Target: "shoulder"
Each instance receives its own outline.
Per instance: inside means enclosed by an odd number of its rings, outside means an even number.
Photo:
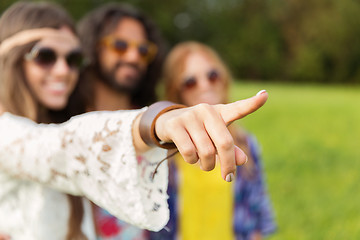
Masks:
[[[247,140],[250,151],[256,163],[257,162],[258,162],[262,152],[261,147],[255,135],[248,133],[246,138]]]
[[[251,161],[257,166],[260,164],[261,158],[261,154],[262,150],[260,146],[256,136],[250,132],[241,128],[235,128],[233,132],[233,136],[236,143],[240,148],[242,147],[246,147],[246,153]]]
[[[234,139],[237,143],[242,142],[246,142],[247,147],[248,146],[251,153],[252,154],[258,154],[260,151],[261,150],[257,139],[255,135],[248,131],[242,128],[238,127],[232,129],[232,131]]]

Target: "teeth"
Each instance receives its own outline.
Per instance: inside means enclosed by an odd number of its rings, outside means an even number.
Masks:
[[[49,88],[57,91],[61,91],[65,89],[66,89],[66,84],[63,82],[57,82],[53,83],[50,83],[48,86]]]

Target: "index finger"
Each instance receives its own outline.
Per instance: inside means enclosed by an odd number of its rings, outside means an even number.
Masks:
[[[229,124],[234,121],[242,118],[254,112],[258,109],[264,105],[268,98],[268,94],[265,90],[261,90],[254,96],[250,98],[238,101],[228,104],[220,105],[216,106],[226,124]]]

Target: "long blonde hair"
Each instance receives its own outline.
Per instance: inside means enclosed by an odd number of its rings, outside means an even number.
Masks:
[[[229,98],[229,87],[232,81],[232,76],[228,68],[214,49],[204,44],[193,41],[186,41],[178,44],[170,51],[164,63],[163,74],[163,80],[165,84],[165,97],[167,100],[179,103],[184,104],[181,98],[181,87],[183,80],[183,73],[185,69],[185,64],[188,57],[189,56],[194,53],[200,53],[213,62],[219,72],[224,84],[225,97],[224,104],[228,102]],[[248,162],[243,168],[244,176],[250,178],[254,170],[254,162],[251,153],[246,132],[242,128],[231,126],[229,126],[230,131],[233,136],[236,145],[240,147],[248,156]]]
[[[9,50],[6,54],[0,55],[0,103],[3,111],[9,112],[13,114],[29,118],[37,122],[49,123],[50,122],[62,122],[68,119],[72,115],[83,112],[83,108],[80,104],[73,107],[69,105],[62,111],[53,111],[40,104],[30,90],[23,70],[23,57],[36,43],[35,41],[23,45],[17,46]],[[4,12],[0,19],[0,43],[17,33],[24,30],[42,28],[51,28],[58,29],[65,26],[75,33],[75,25],[72,19],[64,9],[59,6],[52,3],[45,3],[19,2],[14,4]],[[81,200],[80,198],[69,195],[69,202],[72,209],[69,222],[69,229],[67,239],[75,239],[84,238],[80,228],[82,219],[83,211]]]

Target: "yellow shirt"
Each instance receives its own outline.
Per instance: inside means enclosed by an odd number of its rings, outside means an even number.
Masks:
[[[201,171],[198,164],[191,165],[185,162],[179,154],[176,157],[176,164],[179,170],[179,191],[178,198],[179,204],[178,208],[179,216],[179,227],[180,239],[185,240],[220,240],[230,240],[234,239],[233,226],[233,188],[232,183],[225,182],[221,177],[220,168],[219,164],[216,165],[215,169],[209,172]]]

